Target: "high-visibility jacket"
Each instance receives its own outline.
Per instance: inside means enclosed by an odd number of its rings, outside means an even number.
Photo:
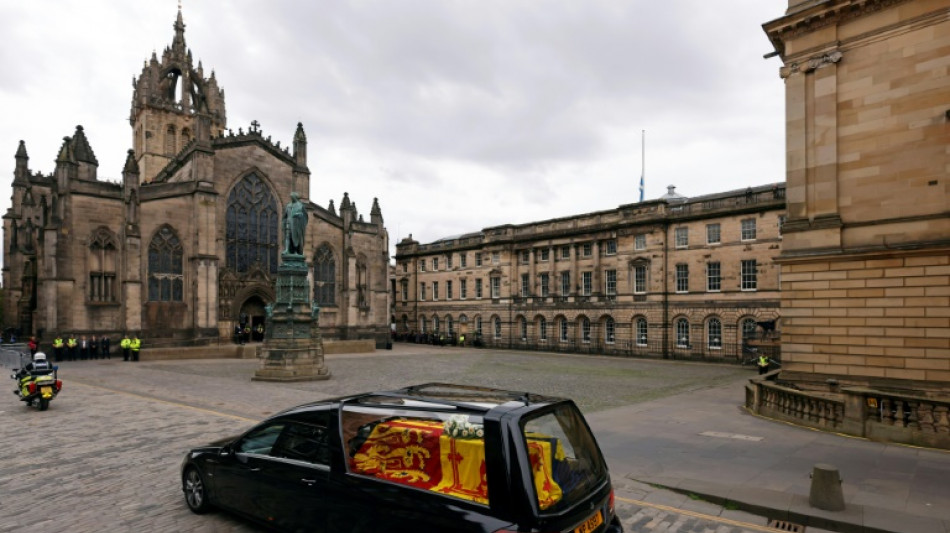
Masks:
[[[69,338],[67,341],[67,345],[68,347],[73,348],[77,346],[77,340],[74,338]]]
[[[141,344],[141,340],[137,338],[133,338],[130,343],[130,347],[133,352],[138,352],[140,349]]]
[[[58,337],[54,339],[53,344],[54,349],[57,348],[63,348],[64,344],[63,339]]]
[[[769,360],[767,356],[760,356],[758,360],[758,366],[763,367],[765,367],[769,365]]]
[[[128,337],[124,337],[120,342],[120,347],[123,349],[127,349],[130,347],[131,341]]]

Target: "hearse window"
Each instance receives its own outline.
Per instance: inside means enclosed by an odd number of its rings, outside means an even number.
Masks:
[[[328,437],[326,428],[313,425],[294,422],[290,422],[285,429],[270,455],[277,457],[292,459],[316,464],[329,465]]]
[[[529,453],[534,481],[534,486],[539,508],[544,511],[558,512],[579,502],[606,480],[606,466],[593,437],[579,412],[571,404],[559,405],[554,411],[526,420],[523,425],[524,441]]]
[[[240,453],[268,455],[283,430],[286,421],[277,421],[273,423],[259,428],[253,431],[241,439],[235,447],[235,452]]]
[[[347,452],[347,469],[351,473],[487,505],[489,501],[485,471],[485,443],[482,417],[478,414],[419,411],[407,409],[345,406],[341,418],[343,443]]]

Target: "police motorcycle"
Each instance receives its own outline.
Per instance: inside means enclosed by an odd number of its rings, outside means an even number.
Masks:
[[[50,401],[62,390],[62,381],[56,378],[58,367],[50,364],[47,360],[45,353],[36,351],[32,361],[20,369],[13,369],[14,373],[10,375],[17,383],[17,389],[13,392],[28,406],[33,406],[35,402],[41,412],[48,409]]]

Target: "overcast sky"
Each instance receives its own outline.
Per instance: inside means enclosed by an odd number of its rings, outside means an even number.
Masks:
[[[307,132],[312,201],[324,207],[348,193],[366,219],[377,196],[393,244],[410,234],[422,243],[499,224],[531,222],[613,208],[637,200],[642,163],[641,132],[646,131],[646,199],[660,197],[671,184],[683,195],[694,196],[784,181],[784,98],[778,59],[762,59],[772,49],[760,25],[784,14],[785,0],[329,0],[323,1],[183,0],[186,43],[207,74],[213,69],[225,93],[228,124],[234,131],[257,119],[265,135],[289,145],[298,120]],[[18,140],[26,140],[31,170],[52,173],[58,146],[81,123],[98,159],[100,179],[118,181],[132,138],[129,120],[133,77],[139,75],[144,61],[171,44],[178,0],[0,0],[2,126],[0,133],[0,209],[7,211]]]

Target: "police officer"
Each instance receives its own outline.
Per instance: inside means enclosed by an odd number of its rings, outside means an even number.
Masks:
[[[54,357],[55,361],[63,361],[64,342],[61,335],[57,335],[53,341]]]
[[[762,375],[768,372],[769,362],[769,358],[765,355],[760,355],[758,359],[757,363],[759,370],[759,375]]]
[[[71,334],[67,340],[68,357],[70,361],[74,361],[78,359],[78,342],[74,334]]]
[[[130,343],[130,348],[133,361],[138,362],[139,360],[139,353],[141,345],[141,340],[136,336],[138,335],[134,335]]]
[[[131,341],[129,338],[128,334],[125,334],[120,342],[120,346],[122,350],[123,354],[123,361],[129,361],[130,355],[130,351]]]

